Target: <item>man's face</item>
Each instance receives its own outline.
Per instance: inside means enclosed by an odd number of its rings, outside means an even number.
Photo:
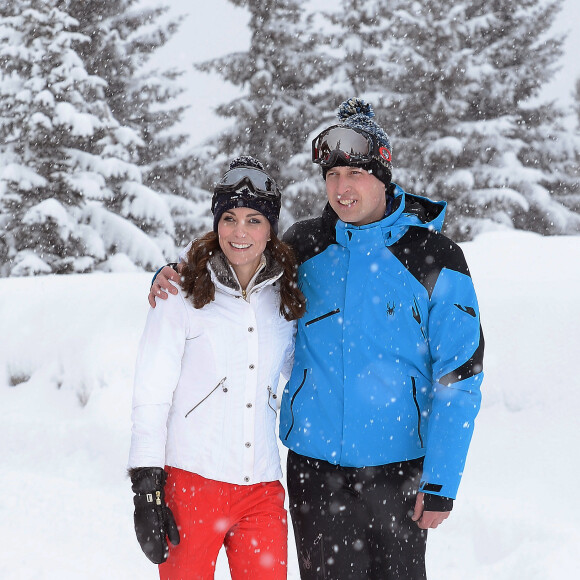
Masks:
[[[337,166],[328,170],[326,174],[326,186],[328,199],[331,206],[337,214],[340,220],[358,226],[369,224],[378,221],[383,218],[386,211],[385,184],[362,168],[345,166]]]

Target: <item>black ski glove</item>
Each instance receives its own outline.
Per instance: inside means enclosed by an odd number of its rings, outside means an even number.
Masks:
[[[130,473],[132,484],[132,489],[135,494],[134,499],[134,522],[137,539],[145,555],[155,564],[161,564],[167,559],[168,551],[166,535],[173,546],[179,544],[180,538],[178,529],[171,511],[164,501],[164,487],[167,475],[164,469],[157,467],[131,468]]]

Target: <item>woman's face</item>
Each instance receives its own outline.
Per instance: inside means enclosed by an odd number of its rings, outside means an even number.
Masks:
[[[218,223],[218,233],[220,247],[236,273],[240,282],[246,285],[255,272],[260,262],[262,254],[270,237],[270,223],[264,215],[256,210],[245,207],[229,209],[222,214]]]

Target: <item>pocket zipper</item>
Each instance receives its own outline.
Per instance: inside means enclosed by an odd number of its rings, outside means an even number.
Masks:
[[[307,369],[304,369],[303,374],[303,379],[301,383],[293,395],[290,402],[290,409],[292,417],[291,425],[286,434],[284,440],[287,440],[294,426],[295,419],[293,409],[294,401],[296,397],[304,385],[307,377]]]
[[[275,400],[277,399],[277,395],[274,392],[270,385],[269,384],[267,388],[269,393],[268,400],[268,405],[276,414],[277,412],[277,410],[270,405],[270,398],[274,399]]]
[[[305,323],[305,327],[315,323],[331,316],[340,312],[340,308],[338,308],[334,310],[315,318]]]
[[[417,392],[416,381],[415,377],[411,377],[412,387],[413,400],[417,410],[418,420],[418,428],[417,426],[418,436],[421,444],[421,448],[424,448],[421,432],[421,412],[417,397]]]
[[[212,390],[187,413],[186,412],[185,418],[198,407],[209,397],[225,382],[227,377],[224,377]],[[226,390],[224,387],[224,392],[226,392]]]

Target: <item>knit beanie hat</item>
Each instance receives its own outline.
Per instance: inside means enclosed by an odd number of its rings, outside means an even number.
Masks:
[[[212,212],[214,216],[213,229],[217,233],[219,220],[224,212],[232,208],[245,207],[253,209],[260,212],[268,219],[274,232],[278,234],[278,223],[281,204],[281,195],[274,180],[267,174],[261,162],[250,156],[241,156],[236,158],[231,162],[228,170],[214,188],[214,194],[212,200]],[[229,172],[238,168],[251,168],[259,170],[261,184],[254,184],[250,177],[230,186],[223,185]],[[260,188],[263,183],[268,184],[268,191],[261,194]],[[247,175],[251,176],[255,172],[250,171]]]
[[[375,156],[371,162],[358,165],[362,168],[370,172],[387,186],[391,183],[392,175],[392,149],[388,134],[373,119],[375,115],[371,104],[367,103],[362,98],[352,97],[341,104],[338,110],[337,116],[340,122],[338,126],[352,128],[365,131],[374,139],[380,152],[379,156]],[[336,165],[348,164],[344,161],[337,160]],[[323,176],[326,179],[326,172],[328,168],[322,168]]]

